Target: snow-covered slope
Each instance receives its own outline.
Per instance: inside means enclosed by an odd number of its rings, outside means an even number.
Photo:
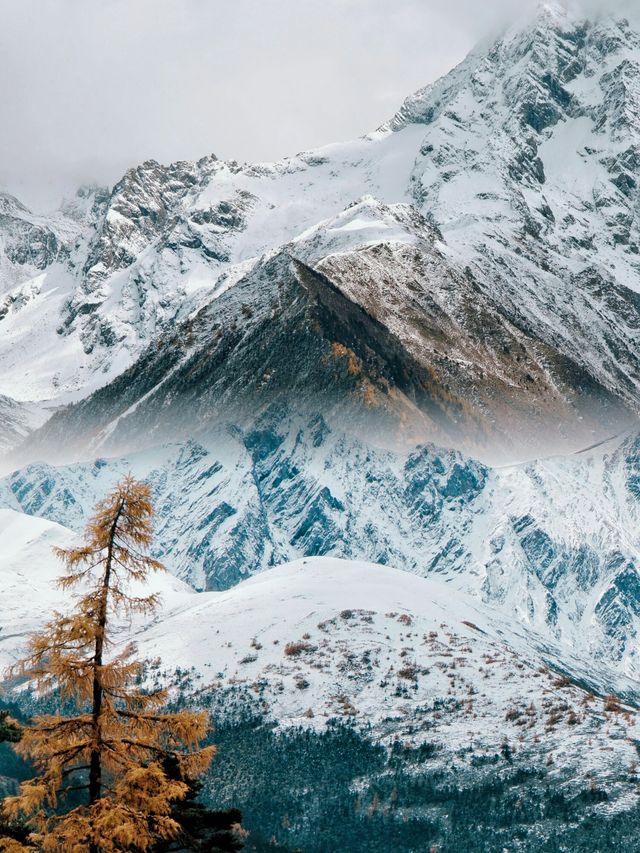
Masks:
[[[26,638],[50,619],[54,610],[63,611],[71,605],[70,594],[58,588],[56,581],[65,571],[52,552],[55,547],[69,548],[77,539],[77,535],[67,528],[44,519],[32,517],[10,509],[0,509],[0,596],[2,600],[2,615],[0,623],[0,669],[2,673],[24,652]],[[150,580],[148,589],[159,593],[167,607],[179,601],[188,601],[194,594],[190,588],[168,573],[157,573]],[[139,625],[140,619],[120,626],[125,640]]]
[[[399,738],[415,747],[435,743],[443,750],[434,763],[441,766],[465,753],[468,767],[510,744],[524,761],[539,762],[541,749],[578,778],[593,773],[610,787],[613,799],[630,796],[633,789],[620,775],[620,768],[634,758],[635,711],[625,716],[605,712],[606,702],[589,695],[576,670],[567,677],[555,670],[554,651],[532,633],[515,633],[497,614],[441,582],[406,575],[388,567],[316,557],[274,568],[224,593],[202,593],[171,612],[161,622],[136,635],[140,652],[155,659],[148,676],[162,684],[168,678],[181,693],[211,706],[217,715],[227,707],[258,710],[281,726],[325,727],[328,719],[345,718],[369,729],[383,743],[391,744]],[[603,759],[598,749],[605,746],[614,751]],[[172,677],[171,667],[178,664],[178,673]]]
[[[32,432],[46,422],[50,414],[45,407],[30,403],[19,402],[13,399],[0,395],[0,456],[18,445]]]
[[[450,266],[447,249],[436,230],[411,205],[383,205],[369,197],[309,230],[284,249],[260,261],[232,287],[153,343],[127,372],[87,399],[59,412],[24,448],[22,458],[44,455],[63,446],[70,457],[88,452],[123,453],[148,443],[195,436],[217,423],[252,424],[265,410],[294,408],[308,418],[321,415],[329,422],[394,445],[428,439],[490,458],[524,449],[532,456],[549,446],[574,448],[617,430],[632,417],[619,400],[559,350],[547,346],[511,322],[489,294],[480,293],[471,278]]]
[[[63,605],[66,596],[55,587],[55,578],[61,574],[59,567],[57,573],[52,551],[54,547],[68,547],[74,538],[72,532],[59,525],[43,519],[30,517],[15,511],[3,509],[0,513],[0,546],[2,557],[0,564],[0,581],[3,603],[0,630],[0,660],[3,670],[15,660],[16,650],[22,647],[27,634],[36,629],[51,612]]]
[[[63,259],[47,266],[33,279],[33,265],[24,267],[25,280],[10,291],[0,312],[0,393],[19,399],[78,399],[122,373],[150,345],[137,369],[143,369],[181,320],[180,338],[188,338],[195,312],[204,305],[211,322],[219,311],[224,330],[252,340],[257,291],[272,315],[259,329],[265,349],[277,351],[298,298],[295,286],[275,287],[292,279],[284,260],[292,255],[338,288],[349,316],[373,315],[378,336],[402,345],[401,373],[381,370],[384,405],[428,438],[464,446],[449,423],[434,423],[431,410],[455,423],[478,444],[477,431],[503,442],[510,435],[512,455],[522,445],[527,423],[543,443],[577,447],[607,434],[639,409],[637,188],[634,173],[640,142],[640,109],[632,74],[640,55],[640,36],[628,23],[611,16],[586,22],[547,2],[533,21],[478,49],[446,77],[409,98],[392,122],[365,138],[299,155],[275,164],[245,165],[208,158],[164,167],[152,161],[130,170],[111,192],[89,191],[61,214],[81,232]],[[370,356],[370,322],[336,332],[335,344]],[[244,364],[252,394],[271,366]],[[366,362],[365,402],[378,392],[372,364]],[[209,420],[229,414],[230,392],[205,417]],[[295,360],[309,373],[317,357],[317,346]],[[202,348],[211,349],[210,328],[194,323]],[[219,364],[215,383],[232,384],[234,372]],[[299,388],[285,381],[281,391],[294,400]],[[106,423],[123,413],[105,410],[105,397],[100,401]],[[352,203],[365,197],[364,207],[349,211]]]
[[[226,592],[193,594],[166,578],[155,581],[163,594],[162,613],[149,624],[136,620],[122,641],[136,640],[139,655],[149,660],[148,681],[170,686],[185,699],[212,708],[220,720],[241,708],[277,722],[281,728],[296,726],[323,728],[330,719],[346,718],[389,745],[399,738],[415,747],[426,744],[439,750],[434,764],[446,766],[453,756],[469,768],[505,749],[534,764],[552,754],[563,778],[592,778],[607,787],[610,800],[631,808],[637,795],[631,780],[619,771],[633,762],[636,712],[617,701],[606,701],[587,692],[580,671],[557,673],[554,650],[534,635],[515,632],[496,613],[446,585],[375,565],[329,559],[307,559],[272,569]],[[54,606],[64,610],[70,600],[51,587],[59,568],[50,551],[53,544],[70,543],[70,533],[51,523],[4,510],[0,514],[0,540],[7,558],[0,576],[4,620],[0,634],[0,662],[8,665],[21,653],[28,632],[42,625]],[[612,685],[589,673],[591,687],[610,689]]]
[[[369,188],[391,202],[402,197],[412,160],[403,164],[404,177],[396,180],[394,168],[398,155],[395,144],[372,144],[363,140],[344,146],[334,146],[336,162],[319,155],[304,155],[272,165],[242,166],[209,157],[195,163],[180,162],[165,168],[152,160],[130,170],[114,188],[107,201],[102,198],[72,260],[70,288],[59,305],[45,298],[52,288],[47,279],[26,282],[7,296],[4,326],[19,342],[28,338],[28,330],[19,315],[25,303],[34,303],[31,311],[64,340],[72,355],[57,360],[62,374],[56,380],[35,371],[28,386],[23,384],[19,392],[37,398],[77,396],[79,386],[94,387],[117,375],[153,337],[172,325],[174,319],[187,315],[183,303],[190,307],[226,288],[262,254],[282,245],[330,214],[335,214]],[[6,371],[2,392],[14,391],[10,371]],[[362,180],[364,170],[380,174],[379,180]],[[383,180],[393,185],[388,193],[380,193]],[[2,363],[12,355],[5,350]],[[308,169],[316,180],[309,180]],[[313,185],[306,194],[303,187]]]
[[[640,516],[640,438],[635,434],[620,437],[581,453],[495,469],[430,445],[399,453],[377,448],[350,435],[331,430],[323,419],[304,422],[273,418],[259,422],[254,430],[208,435],[200,441],[168,446],[122,458],[58,467],[36,463],[13,473],[0,484],[0,503],[81,529],[94,502],[128,471],[152,483],[158,514],[156,529],[157,552],[173,572],[196,588],[223,589],[254,573],[286,560],[326,554],[393,565],[419,575],[444,577],[454,588],[500,608],[505,617],[580,653],[585,660],[637,677],[640,673],[640,579],[638,572]]]
[[[68,260],[70,247],[82,232],[82,226],[71,210],[62,210],[54,216],[48,217],[32,213],[13,196],[0,192],[0,298],[14,286],[58,264],[63,264]],[[8,310],[9,306],[19,307],[20,297],[17,290],[14,296],[10,294],[2,304],[2,311]],[[81,190],[78,199],[84,194]]]
[[[350,720],[380,742],[424,749],[436,772],[487,771],[517,752],[524,768],[539,768],[578,796],[605,788],[610,812],[637,806],[637,715],[606,693],[640,702],[640,235],[637,213],[640,203],[640,31],[608,14],[588,22],[546,2],[533,20],[480,47],[447,76],[410,97],[391,121],[365,138],[266,164],[225,163],[213,157],[163,166],[152,160],[130,170],[113,189],[83,188],[52,217],[37,216],[10,196],[0,196],[0,450],[3,478],[0,482],[0,665],[10,663],[53,608],[65,607],[50,546],[72,542],[97,500],[126,472],[152,483],[156,509],[155,552],[172,571],[153,580],[164,602],[155,620],[122,624],[123,642],[135,634],[151,682],[170,683],[179,698],[209,706],[218,715],[245,711],[281,726],[321,730],[327,721]]]

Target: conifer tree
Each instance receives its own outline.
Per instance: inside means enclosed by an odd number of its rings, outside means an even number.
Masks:
[[[188,794],[188,784],[164,772],[167,760],[176,761],[184,778],[195,778],[207,768],[215,749],[199,747],[208,727],[206,714],[187,711],[168,713],[162,710],[167,697],[165,691],[147,692],[136,686],[143,674],[143,664],[134,658],[134,646],[115,651],[113,633],[119,617],[153,612],[159,602],[156,595],[135,595],[135,587],[145,582],[151,573],[164,567],[146,554],[151,542],[152,507],[149,487],[128,476],[97,506],[80,547],[56,552],[67,568],[59,583],[63,589],[78,588],[74,611],[69,614],[56,613],[42,631],[32,636],[26,658],[11,673],[28,679],[39,694],[54,694],[63,708],[71,707],[76,713],[38,716],[24,730],[16,751],[35,765],[37,776],[21,785],[19,795],[5,799],[4,808],[9,819],[25,814],[33,830],[31,838],[36,849],[51,853],[146,853],[159,841],[177,837],[181,828],[172,815],[173,805]]]
[[[185,797],[175,802],[172,809],[172,816],[180,826],[180,833],[175,839],[168,841],[160,841],[152,853],[173,853],[177,850],[181,853],[236,853],[244,848],[244,839],[247,834],[241,827],[242,813],[237,809],[233,808],[226,810],[211,810],[198,801],[198,796],[203,787],[201,781],[185,777],[175,757],[168,757],[163,766],[168,777],[180,779],[188,784],[188,792]]]

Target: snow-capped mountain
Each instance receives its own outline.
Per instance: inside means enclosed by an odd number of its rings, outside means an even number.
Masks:
[[[96,190],[80,212],[68,205],[62,215],[81,228],[64,261],[52,263],[37,277],[27,263],[23,282],[8,292],[1,310],[0,393],[19,399],[79,399],[133,365],[134,374],[152,363],[157,381],[166,383],[156,361],[169,359],[168,349],[188,342],[192,327],[207,353],[220,343],[205,376],[225,392],[213,401],[217,419],[237,414],[230,402],[238,364],[219,363],[241,336],[255,350],[257,333],[266,351],[276,351],[301,298],[300,261],[338,296],[313,293],[330,318],[316,330],[307,311],[307,353],[294,354],[307,390],[321,392],[328,379],[313,371],[335,344],[353,351],[364,367],[360,390],[363,415],[374,397],[393,419],[428,438],[481,451],[483,435],[513,455],[535,434],[530,456],[544,445],[575,448],[611,433],[638,413],[637,337],[640,324],[634,153],[639,144],[640,108],[631,79],[640,54],[640,35],[625,21],[608,16],[587,22],[546,3],[533,21],[476,50],[451,74],[408,99],[393,120],[368,137],[265,165],[242,165],[209,158],[165,167],[151,161],[129,171],[108,195]],[[100,424],[92,416],[83,433],[103,430],[121,415],[122,386],[113,387],[111,411],[100,396]],[[260,363],[245,362],[242,389],[254,393],[266,374],[277,385],[264,351]],[[280,376],[282,393],[295,400],[299,390],[291,376]],[[256,330],[255,301],[270,319]],[[336,328],[335,318],[346,315],[350,321]],[[198,408],[195,419],[214,417]],[[378,365],[381,339],[386,355]]]
[[[52,217],[37,215],[28,210],[18,199],[6,193],[0,192],[0,295],[4,296],[13,287],[68,259],[70,245],[81,231],[80,225],[62,212]],[[10,294],[2,305],[5,312],[21,300],[20,293]]]
[[[51,217],[36,216],[11,197],[0,196],[0,452],[6,451],[0,483],[0,582],[3,601],[0,653],[8,661],[48,610],[64,604],[50,585],[57,570],[48,549],[80,532],[95,502],[126,472],[152,483],[157,513],[155,551],[173,573],[160,580],[166,601],[155,622],[130,625],[143,654],[154,659],[148,677],[171,682],[179,695],[215,705],[231,697],[282,725],[318,729],[335,715],[371,724],[384,744],[402,737],[418,748],[425,731],[441,750],[440,770],[449,759],[484,762],[512,740],[535,767],[549,748],[576,777],[602,779],[621,810],[637,803],[635,715],[616,700],[589,697],[584,688],[638,702],[640,618],[640,235],[638,231],[640,144],[640,31],[611,15],[585,21],[547,2],[533,20],[478,48],[452,73],[410,97],[392,120],[364,138],[267,164],[247,165],[207,158],[163,166],[152,160],[130,170],[113,189],[84,188]]]
[[[495,455],[499,449],[527,448],[530,455],[550,444],[572,447],[579,438],[588,444],[606,428],[608,435],[630,421],[630,412],[574,362],[517,327],[461,273],[451,268],[438,233],[409,205],[386,206],[369,198],[305,233],[285,249],[257,262],[237,283],[152,344],[125,373],[86,399],[57,413],[26,449],[31,456],[61,442],[72,452],[121,453],[140,446],[152,435],[155,442],[196,435],[214,423],[247,423],[275,404],[290,407],[386,436],[392,444],[427,437],[443,444]]]
[[[274,568],[225,592],[196,594],[169,575],[156,575],[151,584],[162,596],[161,618],[137,617],[122,633],[123,643],[134,637],[140,656],[149,660],[147,678],[216,711],[219,721],[243,704],[258,705],[262,714],[283,729],[296,726],[322,731],[331,719],[348,719],[390,745],[399,739],[415,748],[442,743],[433,760],[437,768],[453,761],[468,771],[506,748],[522,762],[535,762],[552,754],[569,780],[591,779],[608,790],[608,801],[628,809],[638,798],[634,779],[620,772],[634,762],[637,713],[620,699],[597,696],[598,674],[588,672],[578,681],[559,672],[555,649],[533,633],[514,630],[496,613],[473,598],[458,592],[453,602],[449,585],[378,565],[314,557]],[[52,604],[64,610],[69,598],[54,587],[61,568],[51,552],[52,545],[69,546],[74,534],[59,525],[3,509],[0,513],[0,539],[4,556],[0,584],[5,619],[0,634],[0,663],[10,665],[22,653],[28,633],[41,627]]]
[[[37,428],[45,423],[50,414],[45,406],[32,403],[19,402],[13,399],[0,395],[0,456],[18,445]]]
[[[306,556],[330,555],[391,565],[422,576],[445,578],[452,588],[490,604],[509,618],[591,661],[637,678],[640,673],[638,642],[640,631],[639,522],[640,436],[623,436],[578,454],[494,469],[453,452],[426,445],[404,453],[376,448],[345,433],[333,431],[322,418],[307,423],[271,418],[250,431],[211,434],[199,442],[171,445],[112,460],[104,459],[62,467],[34,463],[10,475],[0,484],[0,505],[54,520],[80,532],[95,501],[128,471],[152,484],[157,508],[156,553],[176,575],[197,589],[223,589],[276,564]]]

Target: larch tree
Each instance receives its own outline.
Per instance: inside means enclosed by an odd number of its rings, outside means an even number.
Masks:
[[[164,567],[146,553],[151,543],[153,510],[149,487],[128,476],[97,506],[80,547],[55,551],[67,569],[58,582],[63,589],[77,588],[75,607],[70,614],[56,613],[43,630],[32,636],[25,659],[12,669],[13,676],[27,679],[39,695],[55,696],[61,707],[73,709],[76,713],[38,716],[24,730],[15,751],[34,764],[38,775],[21,785],[18,795],[4,799],[5,814],[10,818],[25,816],[33,831],[30,839],[36,849],[52,853],[145,853],[161,841],[179,836],[180,826],[171,813],[176,802],[187,796],[190,787],[179,778],[195,778],[205,770],[214,755],[214,747],[200,747],[209,727],[206,713],[187,711],[170,713],[163,710],[167,699],[166,691],[149,692],[139,687],[145,665],[135,658],[132,644],[118,652],[113,637],[119,619],[138,613],[151,614],[158,605],[157,595],[135,595],[137,588]],[[174,761],[181,773],[169,775],[164,768]]]

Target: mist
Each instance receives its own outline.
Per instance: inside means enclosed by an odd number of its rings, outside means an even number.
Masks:
[[[272,160],[305,149],[367,133],[391,116],[408,94],[447,72],[479,39],[504,25],[514,14],[514,0],[496,0],[482,5],[470,0],[303,0],[86,0],[2,0],[0,38],[0,80],[3,114],[0,136],[0,184],[36,209],[49,210],[81,183],[113,184],[128,167],[149,157],[162,161],[193,159],[209,153],[240,160]],[[582,5],[590,14],[613,5],[586,1]],[[536,1],[517,3],[518,15],[532,11]],[[630,4],[617,3],[621,11]]]

